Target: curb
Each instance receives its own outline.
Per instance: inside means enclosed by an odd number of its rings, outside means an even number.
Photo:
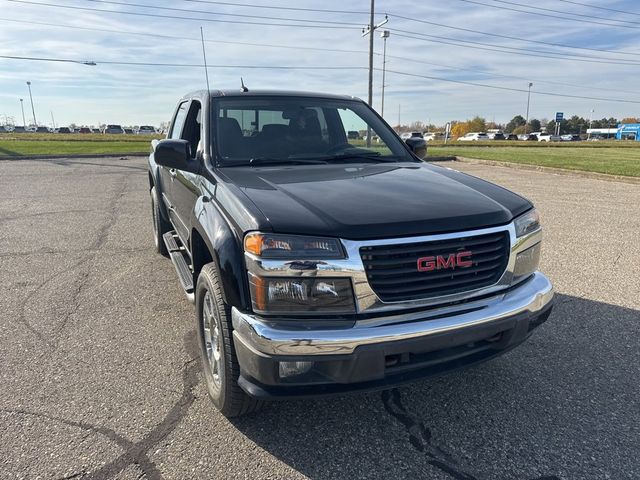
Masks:
[[[135,152],[134,153],[128,152],[122,152],[124,153],[110,154],[78,154],[56,155],[36,155],[14,156],[0,156],[0,161],[7,160],[15,161],[20,160],[54,159],[79,158],[102,158],[107,157],[112,158],[114,157],[147,156],[147,153]]]
[[[423,160],[429,162],[435,162],[452,161],[456,161],[458,157],[454,156],[428,156],[423,159]]]
[[[591,172],[553,167],[507,162],[479,159],[474,158],[457,156],[455,160],[463,163],[480,164],[494,166],[500,166],[510,168],[559,174],[560,175],[569,175],[601,180],[627,183],[636,185],[640,185],[640,177],[635,177],[607,174],[595,172]]]

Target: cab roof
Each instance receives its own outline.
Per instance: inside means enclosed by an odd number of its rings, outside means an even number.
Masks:
[[[232,97],[236,98],[241,97],[249,97],[266,96],[275,97],[306,97],[330,99],[345,100],[354,100],[363,101],[355,96],[330,94],[324,93],[300,91],[282,90],[250,90],[244,93],[238,89],[231,90],[227,89],[225,90],[211,90],[210,94],[211,98]],[[207,90],[198,90],[185,95],[182,99],[195,98],[206,98],[207,94]]]

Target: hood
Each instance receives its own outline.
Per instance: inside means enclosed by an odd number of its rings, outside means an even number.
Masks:
[[[274,232],[334,236],[349,239],[368,239],[422,235],[489,227],[508,223],[516,216],[531,208],[531,204],[521,197],[496,185],[456,171],[421,163],[396,163],[392,164],[326,165],[263,167],[229,167],[220,170],[262,213]]]

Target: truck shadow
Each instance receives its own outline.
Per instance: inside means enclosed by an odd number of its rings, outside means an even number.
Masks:
[[[269,405],[261,413],[232,421],[234,425],[261,448],[299,472],[313,479],[346,478],[403,478],[504,479],[625,478],[640,466],[635,435],[629,425],[637,425],[640,419],[636,401],[640,394],[640,360],[637,338],[640,333],[640,311],[566,295],[557,295],[555,309],[548,322],[540,327],[527,342],[504,356],[470,369],[381,393],[359,394],[321,400],[278,402]]]

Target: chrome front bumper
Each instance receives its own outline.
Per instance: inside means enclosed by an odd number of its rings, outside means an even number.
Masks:
[[[466,328],[486,325],[523,314],[533,316],[544,311],[553,299],[553,288],[546,276],[536,271],[530,278],[507,292],[490,297],[455,305],[407,313],[394,314],[357,321],[351,328],[306,330],[286,328],[269,322],[265,319],[253,314],[242,312],[234,307],[232,311],[234,338],[252,351],[260,354],[272,356],[312,356],[352,354],[359,347],[399,341],[414,340],[435,335],[462,333]]]

